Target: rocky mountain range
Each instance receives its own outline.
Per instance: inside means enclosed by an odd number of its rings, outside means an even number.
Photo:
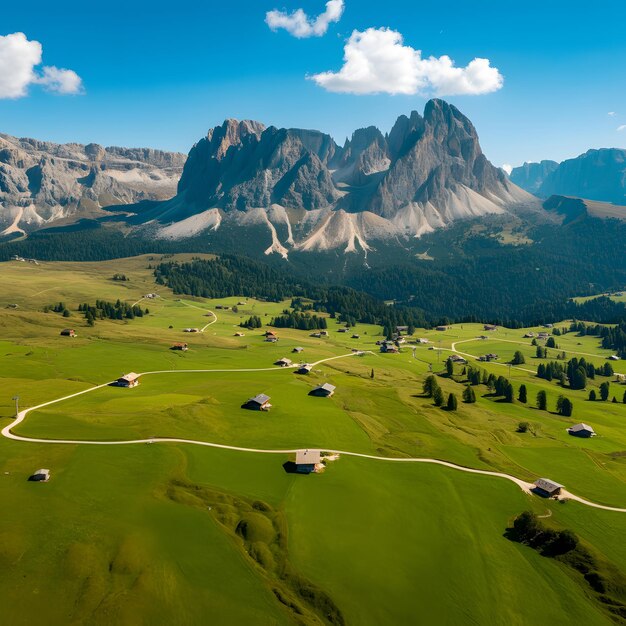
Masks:
[[[5,236],[42,227],[86,218],[120,222],[147,236],[176,240],[200,235],[220,248],[220,240],[237,240],[268,254],[275,253],[287,257],[291,251],[366,252],[382,243],[401,246],[417,237],[465,218],[543,211],[537,199],[513,183],[502,170],[493,166],[482,152],[474,125],[455,107],[439,99],[427,102],[423,115],[416,112],[400,116],[386,135],[374,126],[357,130],[341,147],[329,135],[313,130],[266,127],[260,122],[229,120],[214,128],[191,148],[188,156],[165,152],[72,144],[60,145],[0,135],[0,213]]]
[[[609,149],[593,149],[575,158],[566,160],[559,164],[552,161],[543,161],[539,163],[527,163],[511,171],[510,180],[525,190],[542,198],[548,198],[553,195],[569,196],[626,206],[626,150],[614,148]]]
[[[224,233],[256,226],[255,236],[267,242],[266,253],[275,252],[287,257],[290,251],[367,251],[376,241],[405,241],[464,218],[541,209],[537,200],[511,182],[503,171],[493,166],[482,153],[475,127],[458,109],[441,100],[428,101],[423,116],[416,112],[400,117],[386,136],[374,126],[358,130],[340,147],[328,134],[313,130],[267,128],[258,122],[229,120],[214,128],[191,149],[174,198],[166,202],[134,207],[132,224],[149,224],[157,237],[176,239],[203,234],[218,238]]]
[[[81,218],[108,215],[102,208],[120,204],[129,204],[148,199],[159,200],[169,198],[176,193],[177,184],[186,159],[186,155],[149,149],[133,149],[114,147],[105,148],[97,144],[58,144],[0,134],[0,236],[14,236],[52,224],[57,224]]]

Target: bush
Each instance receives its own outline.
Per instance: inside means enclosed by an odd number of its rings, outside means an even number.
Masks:
[[[257,542],[271,543],[275,537],[275,532],[271,521],[265,516],[259,513],[252,512],[245,515],[239,522],[236,528],[236,532],[247,541],[252,543]]]
[[[517,428],[517,432],[522,433],[526,433],[530,431],[530,423],[528,422],[520,422]]]

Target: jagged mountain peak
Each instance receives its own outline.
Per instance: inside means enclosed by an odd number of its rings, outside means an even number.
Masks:
[[[229,228],[267,228],[272,242],[267,250],[285,255],[291,248],[301,250],[343,248],[349,252],[368,249],[368,240],[413,237],[448,224],[457,219],[504,212],[524,202],[540,209],[538,202],[511,183],[501,170],[491,165],[482,152],[474,125],[457,108],[441,100],[431,100],[426,104],[423,116],[416,111],[399,117],[387,136],[374,126],[357,129],[341,148],[328,134],[313,130],[267,127],[257,123],[242,127],[240,122],[228,122],[192,148],[180,182],[178,196],[166,205],[161,213],[167,236],[197,233],[202,224],[214,234]],[[150,213],[150,219],[161,219],[156,209]],[[227,150],[222,142],[225,136],[229,138]]]

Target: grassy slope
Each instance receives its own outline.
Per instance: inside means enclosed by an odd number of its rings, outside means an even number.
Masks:
[[[162,495],[167,481],[180,476],[283,508],[288,516],[292,559],[301,573],[329,591],[351,623],[407,622],[418,610],[432,621],[495,623],[564,623],[581,614],[588,624],[606,621],[560,566],[504,539],[501,534],[513,515],[530,506],[554,509],[554,520],[572,528],[624,569],[626,554],[612,539],[626,529],[626,516],[528,499],[512,485],[429,466],[403,466],[344,458],[317,477],[293,477],[281,471],[281,457],[250,455],[187,446],[75,447],[2,442],[0,500],[13,503],[0,536],[0,596],[17,598],[12,623],[32,623],[50,603],[49,623],[89,622],[158,623],[164,616],[178,614],[181,623],[197,623],[211,610],[217,623],[279,623],[289,617],[240,554],[237,542],[223,534],[208,513],[168,502]],[[137,390],[106,389],[33,413],[18,431],[25,435],[100,439],[174,435],[244,445],[273,447],[315,445],[394,455],[435,456],[471,466],[501,468],[527,479],[548,474],[581,495],[622,507],[626,501],[626,435],[621,425],[626,417],[625,405],[584,402],[587,393],[565,391],[576,401],[573,421],[518,405],[504,405],[486,397],[454,414],[444,413],[417,395],[429,361],[437,371],[438,352],[419,347],[414,361],[408,348],[400,355],[374,355],[322,364],[306,379],[287,371],[229,374],[174,374],[146,377]],[[145,258],[94,264],[3,264],[1,305],[18,302],[20,309],[0,309],[0,372],[6,392],[0,398],[0,427],[11,413],[11,394],[18,392],[25,407],[111,379],[129,370],[266,367],[301,344],[309,361],[349,352],[352,346],[374,350],[379,328],[360,326],[358,341],[332,331],[329,340],[313,340],[304,332],[282,330],[279,345],[264,344],[257,330],[235,339],[235,324],[252,313],[271,316],[287,305],[250,302],[239,313],[219,312],[219,321],[201,335],[182,335],[181,328],[211,321],[189,304],[210,308],[217,304],[178,300],[162,288],[165,299],[147,304],[153,314],[130,323],[100,322],[88,329],[80,318],[38,313],[42,306],[63,299],[69,307],[98,298],[136,300],[153,289]],[[474,354],[495,351],[505,358],[521,347],[532,369],[534,350],[501,341],[521,339],[523,332],[500,330],[490,342],[459,344],[459,350]],[[463,325],[444,333],[419,331],[443,347],[483,332],[477,325]],[[270,393],[276,409],[263,415],[241,411],[240,402],[261,390]],[[606,356],[594,338],[560,337],[561,348]],[[560,389],[514,369],[514,384],[527,383],[531,399],[539,388],[548,388],[552,406]],[[593,440],[575,440],[564,433],[567,423],[589,421],[601,435]],[[339,387],[333,400],[307,397],[311,385],[327,380]],[[53,469],[53,480],[46,486],[27,483],[23,477],[41,465]],[[516,434],[515,427],[522,419],[534,422],[538,436]],[[169,344],[185,339],[192,348],[184,355],[170,352]],[[69,325],[78,329],[78,339],[59,338],[58,330]],[[131,277],[130,283],[115,283],[108,278],[119,270]],[[442,387],[460,394],[463,386],[441,379]],[[507,369],[493,364],[487,369],[507,375]]]

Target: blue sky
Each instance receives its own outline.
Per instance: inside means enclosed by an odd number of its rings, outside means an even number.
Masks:
[[[267,124],[315,128],[331,133],[339,143],[356,128],[373,124],[386,132],[399,114],[422,110],[427,99],[438,92],[461,109],[476,124],[485,154],[497,165],[549,158],[561,160],[595,147],[625,147],[626,141],[626,110],[626,1],[600,0],[593,3],[570,0],[527,1],[522,6],[475,0],[438,2],[346,0],[340,19],[323,24],[312,37],[295,37],[283,27],[269,28],[265,14],[274,9],[290,13],[301,8],[312,18],[325,12],[325,0],[239,0],[235,2],[109,0],[105,5],[66,0],[61,3],[37,0],[3,7],[0,36],[23,32],[29,43],[40,42],[42,57],[21,97],[15,97],[14,82],[4,89],[14,97],[0,98],[0,132],[55,141],[97,142],[106,145],[147,146],[187,152],[193,143],[226,117],[257,119]],[[341,72],[345,46],[353,31],[378,35],[384,27],[398,33],[411,60],[419,49],[422,59],[437,57],[408,86],[401,80],[402,64],[387,76],[378,76],[380,93],[349,93],[377,89],[367,76],[358,83]],[[483,95],[461,95],[440,76],[440,56],[447,55],[462,69],[478,57],[490,61]],[[364,35],[352,46],[368,56],[380,52],[375,38],[367,49]],[[0,49],[0,94],[15,63],[3,64]],[[325,82],[312,76],[332,72]]]

